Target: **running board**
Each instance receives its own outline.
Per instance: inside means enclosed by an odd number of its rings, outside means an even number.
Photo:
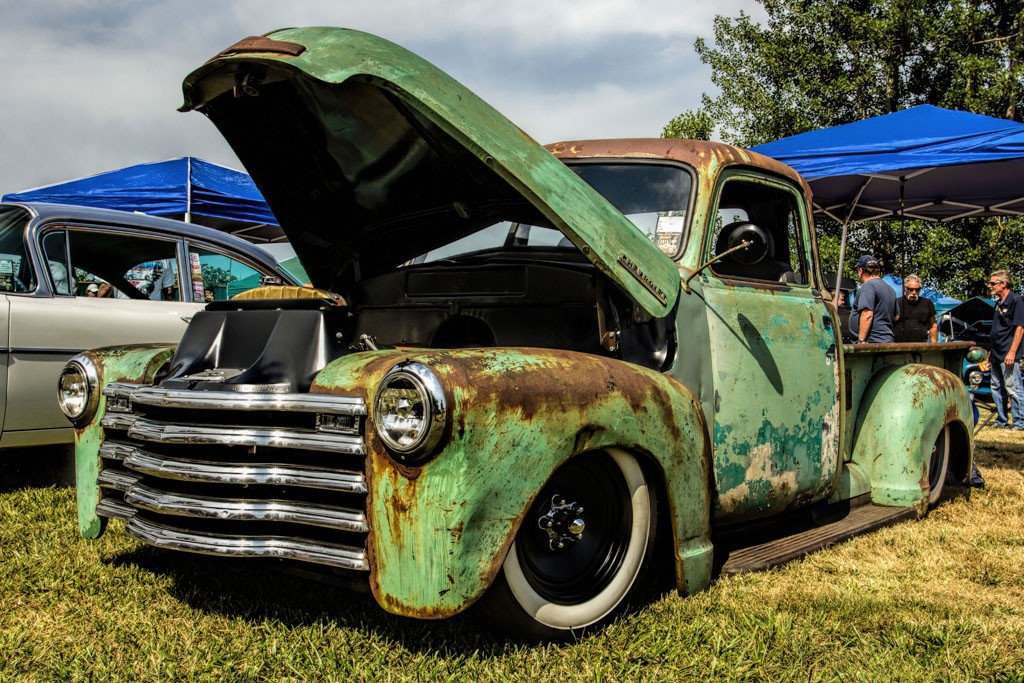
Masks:
[[[867,504],[852,508],[846,516],[836,521],[752,545],[740,545],[740,539],[729,539],[724,544],[727,555],[720,571],[721,575],[737,574],[765,570],[803,557],[813,552],[836,544],[863,533],[917,517],[917,508],[891,507]]]

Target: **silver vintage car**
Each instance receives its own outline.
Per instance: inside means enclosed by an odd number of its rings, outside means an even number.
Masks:
[[[83,207],[41,204],[0,204],[0,432],[0,448],[72,443],[74,433],[53,397],[65,361],[83,349],[131,343],[177,342],[193,315],[211,301],[222,300],[271,281],[293,286],[296,282],[266,251],[241,239],[213,229],[145,215]]]

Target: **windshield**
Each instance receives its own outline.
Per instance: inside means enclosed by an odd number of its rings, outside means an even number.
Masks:
[[[681,248],[690,199],[691,177],[683,168],[675,165],[639,163],[601,163],[572,163],[571,169],[609,201],[664,253],[674,257]],[[414,258],[413,263],[430,262],[485,250],[545,248],[563,248],[575,250],[575,246],[557,230],[549,227],[500,222]]]
[[[21,207],[0,207],[0,292],[29,292],[34,290],[36,286],[34,273],[26,253],[24,242],[25,226],[30,217],[29,213]]]

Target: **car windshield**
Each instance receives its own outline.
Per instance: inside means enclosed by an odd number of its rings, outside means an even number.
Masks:
[[[691,176],[677,165],[637,163],[575,163],[571,169],[601,194],[666,254],[674,256],[681,248],[690,200]],[[483,251],[539,248],[543,249],[560,248],[575,250],[575,246],[559,231],[551,227],[500,222],[414,258],[413,263],[431,262]]]
[[[0,210],[0,292],[27,292],[34,291],[36,287],[35,276],[25,250],[24,239],[25,226],[30,217],[29,213],[21,207],[3,206]]]

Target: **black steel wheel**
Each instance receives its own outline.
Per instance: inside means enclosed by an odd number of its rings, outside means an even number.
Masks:
[[[942,427],[932,448],[928,464],[928,478],[930,490],[928,500],[929,507],[938,503],[942,495],[949,465],[951,443],[950,434],[950,424]]]
[[[558,469],[530,507],[503,564],[500,576],[481,605],[489,622],[514,635],[528,639],[565,640],[589,626],[605,621],[628,601],[652,557],[656,523],[656,497],[638,460],[623,450],[613,449],[576,457]]]

